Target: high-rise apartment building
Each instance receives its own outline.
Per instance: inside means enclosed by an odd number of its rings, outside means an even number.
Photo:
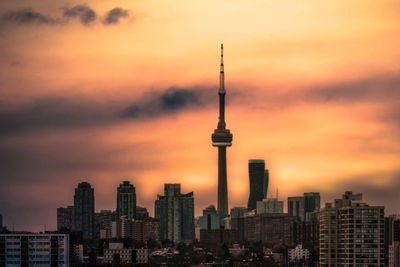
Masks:
[[[95,231],[95,209],[94,190],[89,183],[85,182],[81,182],[75,190],[74,201],[74,230],[82,232],[84,238],[90,238],[94,237]]]
[[[8,234],[0,234],[0,266],[53,266],[68,267],[70,263],[69,260],[69,238],[67,234],[53,234],[31,233],[10,233]]]
[[[261,201],[266,198],[268,189],[269,175],[268,170],[265,170],[265,161],[260,159],[253,159],[249,161],[248,166],[249,172],[250,192],[248,202],[248,210],[252,210],[256,209],[257,201]]]
[[[155,202],[155,218],[159,220],[159,238],[162,240],[167,239],[171,241],[191,241],[195,238],[194,231],[194,203],[193,192],[186,194],[181,194],[180,184],[165,184],[164,189],[164,196],[158,195],[158,198]]]
[[[64,207],[57,208],[57,230],[59,231],[62,229],[68,229],[66,230],[72,231],[74,228],[74,206],[68,206],[64,208]]]
[[[287,207],[288,209],[288,214],[291,216],[297,216],[301,218],[301,222],[305,220],[305,199],[302,195],[301,197],[288,197]]]
[[[126,218],[131,219],[135,219],[136,217],[136,196],[135,187],[128,181],[124,181],[117,189],[117,212],[118,216],[126,216]]]
[[[362,195],[350,192],[346,192],[341,199],[336,199],[333,207],[331,203],[327,203],[325,208],[320,211],[320,267],[341,266],[385,266],[384,231],[384,207],[380,206],[370,206],[362,202]]]

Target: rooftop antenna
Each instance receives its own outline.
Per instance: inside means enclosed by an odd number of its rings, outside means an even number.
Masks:
[[[276,199],[278,199],[278,187],[276,190]]]

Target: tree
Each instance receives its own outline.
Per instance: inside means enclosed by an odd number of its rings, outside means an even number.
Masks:
[[[112,265],[115,266],[119,266],[121,263],[120,255],[119,253],[115,253],[114,255],[113,253],[112,260]]]

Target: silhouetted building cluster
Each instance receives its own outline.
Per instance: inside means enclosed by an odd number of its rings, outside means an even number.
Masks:
[[[200,247],[195,240],[194,193],[181,193],[181,184],[164,184],[164,195],[158,195],[154,203],[154,218],[150,217],[146,208],[137,206],[136,189],[129,181],[123,181],[117,189],[115,210],[103,210],[95,213],[95,200],[94,189],[88,182],[80,182],[75,190],[73,206],[61,207],[57,209],[57,233],[17,233],[4,229],[0,235],[0,266],[70,266],[68,264],[89,263],[93,266],[100,264],[150,264],[166,266],[186,266],[193,262],[208,263],[212,266],[230,263],[234,266],[346,266],[350,267],[367,266],[400,266],[400,215],[392,215],[385,218],[384,207],[368,205],[362,201],[362,194],[354,194],[350,191],[344,193],[340,199],[335,199],[333,203],[327,203],[320,211],[321,201],[319,192],[307,192],[300,196],[290,196],[287,200],[287,213],[284,212],[284,201],[268,196],[269,172],[263,159],[250,159],[248,163],[249,193],[247,207],[233,207],[228,215],[228,202],[226,148],[232,145],[232,133],[226,128],[225,115],[225,95],[223,49],[221,44],[220,85],[218,92],[219,98],[219,117],[218,124],[211,137],[213,146],[218,147],[218,185],[217,208],[213,205],[208,206],[196,221],[196,233],[200,242]],[[2,228],[2,217],[0,213],[0,231]],[[228,261],[237,259],[235,263]]]

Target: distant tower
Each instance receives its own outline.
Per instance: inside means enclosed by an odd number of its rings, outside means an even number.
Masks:
[[[268,170],[265,170],[265,161],[260,159],[253,159],[249,160],[248,169],[249,167],[249,172],[250,192],[248,202],[248,210],[256,209],[257,205],[257,201],[262,201],[267,196],[269,175]]]
[[[224,85],[224,75],[223,52],[223,44],[221,44],[221,53],[220,76],[219,101],[219,120],[217,128],[212,135],[212,145],[218,148],[218,206],[217,210],[219,215],[224,216],[228,216],[228,202],[227,179],[226,154],[226,147],[233,145],[232,144],[232,135],[229,130],[224,127],[226,127],[225,118],[225,95],[226,93]]]
[[[95,218],[94,213],[95,209],[94,190],[89,183],[85,182],[81,182],[75,190],[74,201],[74,230],[82,232],[84,238],[90,237],[94,237],[95,223]]]
[[[135,187],[128,181],[124,181],[117,189],[117,213],[119,217],[124,216],[128,219],[135,219],[136,217],[136,198]]]

